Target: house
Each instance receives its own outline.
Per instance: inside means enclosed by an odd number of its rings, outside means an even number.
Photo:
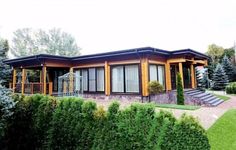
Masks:
[[[7,60],[3,62],[13,67],[13,79],[10,85],[14,92],[25,94],[43,93],[44,94],[56,94],[59,92],[67,92],[72,93],[76,91],[82,91],[83,93],[91,96],[98,95],[106,97],[118,96],[133,96],[148,97],[148,82],[154,80],[158,80],[164,87],[166,91],[170,91],[176,89],[176,73],[179,72],[183,80],[183,84],[184,88],[196,88],[195,66],[206,66],[208,58],[206,55],[191,49],[186,49],[170,51],[149,47],[142,47],[144,48],[139,48],[117,51],[96,54],[71,57],[58,56],[43,54]],[[28,70],[32,70],[36,71],[34,79],[28,79],[27,74]],[[64,76],[60,82],[60,77],[63,77]]]

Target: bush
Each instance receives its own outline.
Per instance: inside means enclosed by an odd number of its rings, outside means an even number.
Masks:
[[[236,82],[234,82],[230,83],[230,84],[226,86],[226,93],[229,94],[236,94]]]
[[[180,105],[184,105],[184,97],[183,88],[182,79],[179,72],[178,74],[177,72],[177,81],[176,85],[177,91],[177,104]]]
[[[164,87],[157,81],[151,81],[150,83],[149,81],[148,87],[149,93],[152,94],[158,94],[163,92],[164,91]]]
[[[180,120],[176,120],[171,113],[163,111],[157,112],[156,113],[154,104],[134,104],[127,108],[122,110],[119,109],[119,103],[113,102],[106,112],[102,106],[97,108],[96,103],[89,101],[84,101],[78,98],[63,98],[59,101],[52,97],[40,95],[29,96],[31,97],[17,96],[14,97],[17,102],[14,114],[9,121],[7,133],[5,139],[5,149],[70,149],[87,150],[114,149],[112,150],[129,149],[145,150],[154,149],[201,149],[208,150],[210,147],[205,130],[200,126],[196,120],[188,116],[183,116]]]

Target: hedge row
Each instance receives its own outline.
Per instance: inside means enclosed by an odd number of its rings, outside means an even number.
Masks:
[[[236,82],[234,82],[230,83],[230,84],[226,86],[226,93],[229,94],[236,94]]]
[[[6,149],[54,149],[103,150],[118,150],[125,149],[129,150],[134,149],[138,150],[165,149],[193,149],[206,150],[210,149],[209,143],[205,131],[194,118],[184,115],[178,120],[175,119],[171,113],[162,111],[157,113],[154,106],[150,104],[145,105],[139,104],[134,104],[126,109],[122,110],[119,109],[119,103],[113,102],[106,112],[102,106],[97,108],[96,103],[89,101],[84,101],[78,98],[64,98],[61,100],[57,100],[53,97],[38,95],[28,97],[16,96],[15,98],[18,102],[15,109],[15,112],[8,124],[8,130],[3,144]]]

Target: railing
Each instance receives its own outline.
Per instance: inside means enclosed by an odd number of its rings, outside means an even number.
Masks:
[[[35,82],[31,82],[33,83],[25,83],[24,86],[23,93],[26,94],[35,94],[39,93],[42,94],[43,92],[43,83]],[[9,87],[14,90],[15,93],[22,93],[22,84],[20,83],[16,83],[15,85],[15,89],[13,89],[13,85],[14,84],[10,83]],[[52,82],[48,82],[47,84],[46,82],[46,94],[52,95]]]

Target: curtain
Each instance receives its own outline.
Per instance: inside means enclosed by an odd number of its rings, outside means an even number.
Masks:
[[[123,66],[115,66],[117,67],[113,67],[112,70],[112,92],[124,92],[124,73]]]
[[[158,77],[157,79],[157,65],[149,65],[149,70],[150,74],[149,78],[150,76],[150,81],[157,81]]]
[[[89,68],[89,91],[94,92],[96,91],[95,85],[96,83],[96,79],[95,68]]]
[[[83,85],[83,89],[84,91],[88,91],[88,74],[87,70],[82,70],[82,77]]]
[[[97,91],[104,91],[104,68],[97,68]]]
[[[165,79],[164,66],[158,66],[158,80],[161,85],[163,85],[164,88],[165,86]]]
[[[75,89],[76,91],[80,91],[80,83],[81,85],[80,80],[80,70],[76,70],[78,71],[75,71]]]
[[[127,65],[129,66],[125,66],[125,78],[126,88],[126,92],[139,92],[139,76],[138,65]]]

